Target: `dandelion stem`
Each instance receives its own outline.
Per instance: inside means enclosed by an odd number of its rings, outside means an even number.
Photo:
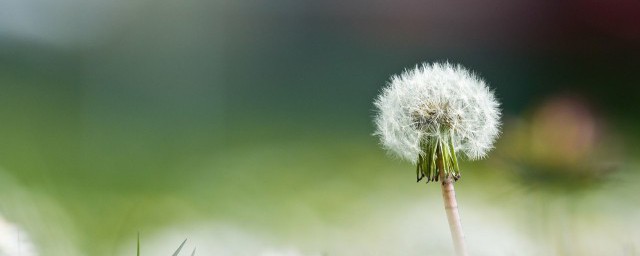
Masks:
[[[442,183],[441,185],[444,203],[455,251],[457,256],[467,256],[468,254],[466,248],[462,227],[458,210],[454,187],[454,181],[451,175],[446,175],[444,171],[443,153],[440,145],[437,150],[437,158],[436,162],[439,172]]]

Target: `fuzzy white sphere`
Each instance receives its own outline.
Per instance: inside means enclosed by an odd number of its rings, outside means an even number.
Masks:
[[[451,136],[456,153],[460,152],[471,160],[483,158],[492,147],[499,133],[500,121],[500,112],[499,105],[493,93],[487,86],[485,82],[474,74],[461,66],[448,63],[424,63],[411,70],[407,70],[401,74],[392,76],[391,80],[374,102],[378,112],[375,118],[376,130],[375,134],[379,137],[384,148],[401,158],[416,163],[419,154],[424,153],[421,147],[421,143],[430,138],[437,138],[449,140],[443,136]]]

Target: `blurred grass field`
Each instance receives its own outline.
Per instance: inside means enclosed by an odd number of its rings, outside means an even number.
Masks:
[[[23,225],[51,255],[75,253],[79,255],[130,255],[137,231],[143,234],[143,250],[152,255],[173,250],[183,236],[203,252],[219,250],[229,246],[215,242],[238,236],[236,244],[247,240],[248,247],[226,249],[230,255],[260,255],[262,250],[292,247],[306,255],[382,255],[389,254],[418,255],[426,250],[447,255],[450,251],[445,221],[433,223],[438,219],[445,220],[438,185],[415,184],[413,166],[386,157],[376,141],[365,129],[282,124],[277,129],[258,124],[243,124],[216,142],[205,142],[211,149],[193,153],[194,144],[180,147],[165,141],[179,141],[172,137],[155,138],[150,142],[126,133],[111,137],[110,143],[128,145],[141,150],[101,147],[107,142],[97,143],[62,158],[56,155],[86,141],[86,137],[74,140],[75,134],[51,144],[44,142],[21,152],[12,151],[11,159],[34,159],[11,165],[8,157],[3,170],[3,214]],[[635,162],[629,161],[605,179],[580,190],[566,191],[521,181],[501,152],[509,150],[501,140],[491,159],[462,165],[464,178],[456,185],[470,248],[479,255],[518,254],[596,255],[613,251],[617,255],[634,255],[637,245],[637,208]],[[36,136],[49,137],[51,127],[43,126],[39,132],[26,134],[25,138]],[[494,241],[511,241],[506,248],[495,249]],[[48,169],[27,171],[37,162]],[[95,173],[83,173],[82,168],[101,169]],[[505,130],[503,137],[507,139],[512,131]],[[247,127],[262,127],[257,133]],[[169,145],[154,147],[153,142]],[[593,243],[607,240],[607,245]]]

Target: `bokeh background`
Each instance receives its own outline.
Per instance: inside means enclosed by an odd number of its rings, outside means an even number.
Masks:
[[[487,80],[503,104],[503,134],[488,159],[462,164],[463,177],[456,185],[468,245],[473,255],[640,255],[639,145],[640,141],[640,2],[635,0],[546,2],[529,0],[506,1],[330,0],[326,1],[140,0],[0,0],[0,241],[0,255],[134,255],[137,233],[141,235],[142,255],[170,255],[186,238],[185,252],[197,249],[196,255],[449,255],[453,253],[438,185],[415,183],[415,167],[387,156],[373,136],[373,99],[391,76],[424,61],[449,61],[463,64]]]

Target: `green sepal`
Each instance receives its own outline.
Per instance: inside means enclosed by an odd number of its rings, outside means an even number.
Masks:
[[[445,131],[441,133],[444,136],[430,137],[425,138],[420,145],[423,151],[418,155],[418,159],[416,169],[417,180],[418,182],[425,178],[427,183],[433,181],[440,181],[441,171],[443,176],[457,181],[460,177],[460,171],[456,153],[454,147],[452,131]],[[438,157],[442,158],[442,170],[437,166]]]

